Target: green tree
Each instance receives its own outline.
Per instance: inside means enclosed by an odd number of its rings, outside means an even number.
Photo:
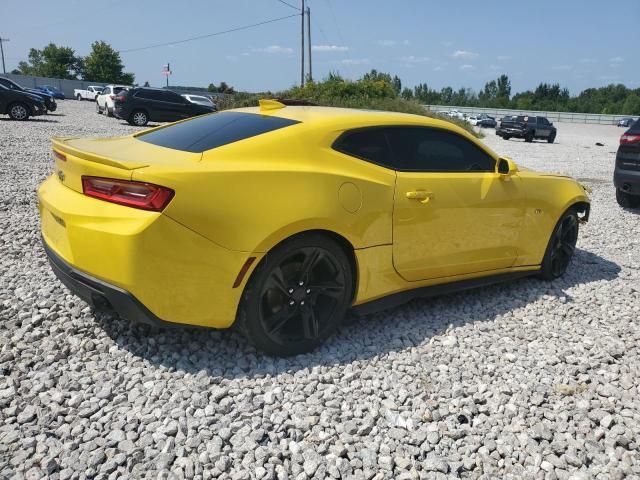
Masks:
[[[413,97],[413,92],[410,88],[406,87],[402,90],[401,94],[402,98],[407,99],[412,99]]]
[[[21,61],[18,65],[19,74],[67,79],[76,79],[82,72],[82,58],[76,55],[74,50],[69,47],[63,47],[50,43],[41,50],[33,48],[30,49],[28,56],[28,61]]]
[[[635,115],[640,115],[640,94],[634,92],[627,97],[622,107],[621,112],[622,114]]]
[[[497,91],[497,98],[503,100],[509,101],[511,94],[511,84],[509,78],[506,74],[502,74],[496,81]]]
[[[150,85],[148,81],[145,81],[143,87],[150,87]]]
[[[90,53],[84,60],[84,67],[83,76],[84,80],[111,83],[121,83],[129,85],[134,84],[134,74],[123,72],[124,67],[120,57],[120,54],[107,43],[103,41],[97,41],[92,44],[92,48]]]

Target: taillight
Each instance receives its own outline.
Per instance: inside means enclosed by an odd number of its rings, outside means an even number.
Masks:
[[[126,97],[124,96],[116,96],[115,99],[115,101],[122,102],[124,102]]]
[[[174,196],[174,190],[149,183],[88,176],[82,176],[83,193],[88,196],[114,203],[140,209],[154,211],[162,211],[168,204]]]
[[[632,144],[640,142],[640,134],[628,134],[626,133],[621,136],[620,141],[620,145]]]
[[[113,100],[114,100],[115,96],[116,95],[110,95],[110,99]]]
[[[58,160],[62,161],[66,161],[66,156],[63,154],[55,150],[52,150],[53,157]]]

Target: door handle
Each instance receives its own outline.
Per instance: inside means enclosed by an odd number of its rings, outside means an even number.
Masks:
[[[431,192],[429,192],[422,190],[418,190],[416,191],[410,191],[406,192],[406,198],[412,200],[418,200],[422,203],[425,204],[429,202],[433,195]]]

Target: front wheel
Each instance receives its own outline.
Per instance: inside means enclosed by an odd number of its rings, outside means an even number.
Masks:
[[[9,117],[13,120],[19,120],[17,121],[28,120],[30,113],[29,108],[25,104],[21,103],[15,103],[10,106],[8,113]]]
[[[80,94],[79,93],[76,97],[77,100],[80,101],[82,100],[82,98]]]
[[[624,208],[630,208],[634,209],[640,207],[640,195],[633,195],[626,192],[618,188],[616,190],[616,199],[619,205]]]
[[[553,280],[563,275],[568,267],[574,255],[578,236],[579,224],[577,214],[574,209],[569,209],[561,218],[556,225],[550,239],[541,265],[540,278],[547,280]]]
[[[102,112],[101,110],[98,102],[95,102],[96,109],[96,113],[99,114],[103,113]]]
[[[506,135],[505,134],[502,138],[505,140],[509,140],[510,138],[510,136]]]
[[[338,328],[350,305],[353,291],[353,274],[349,260],[341,246],[331,239],[316,233],[299,236],[285,242],[270,252],[256,269],[246,287],[241,300],[237,321],[239,327],[255,347],[270,355],[285,357],[308,352],[319,346]]]
[[[531,143],[532,142],[534,138],[534,134],[531,132],[530,132],[525,135],[525,142]]]
[[[556,134],[554,133],[549,136],[547,140],[550,144],[554,143],[556,136]]]

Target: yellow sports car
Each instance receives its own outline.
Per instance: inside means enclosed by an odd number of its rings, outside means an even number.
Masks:
[[[363,314],[411,299],[534,274],[549,280],[564,274],[575,250],[579,223],[588,219],[590,203],[584,188],[572,178],[520,169],[511,159],[500,157],[467,132],[446,121],[408,114],[308,106],[291,106],[269,99],[257,107],[215,113],[117,138],[54,138],[55,172],[38,189],[43,243],[56,275],[76,294],[97,307],[109,307],[128,320],[152,323],[173,323],[221,328],[237,325],[257,348],[274,355],[291,355],[312,350],[334,332],[350,307]]]

